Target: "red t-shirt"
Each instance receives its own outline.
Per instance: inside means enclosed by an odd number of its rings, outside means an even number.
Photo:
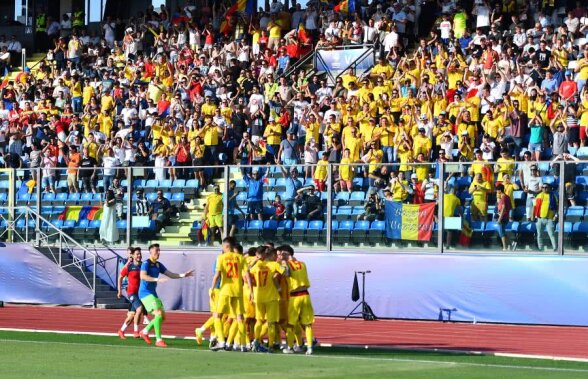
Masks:
[[[575,81],[570,81],[566,80],[561,83],[559,89],[560,95],[565,99],[569,99],[577,90],[577,85]]]
[[[140,283],[140,277],[141,265],[137,265],[132,262],[126,264],[121,271],[121,276],[125,277],[125,275],[128,279],[127,291],[127,295],[138,294],[139,287]]]

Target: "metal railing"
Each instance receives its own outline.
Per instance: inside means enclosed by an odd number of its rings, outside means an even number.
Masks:
[[[546,178],[552,180],[554,192],[557,196],[558,202],[556,229],[558,255],[579,252],[564,244],[571,233],[570,228],[580,221],[584,224],[588,221],[588,214],[579,219],[566,219],[568,196],[566,182],[575,182],[576,178],[565,172],[567,168],[573,168],[573,172],[581,172],[584,177],[588,176],[588,161],[572,162],[555,162],[517,162],[512,181],[517,181],[519,171],[525,165],[538,164]],[[449,183],[458,182],[471,177],[471,168],[477,163],[473,162],[448,162],[444,163],[425,162],[421,163],[386,164],[393,171],[415,172],[414,167],[428,165],[438,186],[436,201],[438,208],[436,216],[436,237],[426,247],[418,246],[418,251],[437,253],[447,251],[443,242],[445,229],[443,213],[443,196]],[[127,181],[124,185],[126,195],[124,203],[126,207],[126,231],[125,244],[132,244],[131,231],[133,227],[133,206],[136,199],[134,194],[138,188],[144,187],[146,195],[154,193],[163,185],[161,179],[170,182],[172,168],[148,167],[120,167],[113,169]],[[220,185],[223,196],[223,235],[227,235],[235,221],[228,204],[229,184],[231,178],[239,182],[246,170],[257,168],[267,173],[270,179],[283,177],[277,166],[232,165],[230,166],[184,167],[175,167],[175,170],[188,170],[184,179],[193,178],[194,172],[201,169],[208,171],[207,182],[209,186],[213,180]],[[340,192],[335,177],[341,164],[329,164],[325,191],[322,195],[326,211],[324,215],[325,227],[322,237],[325,251],[352,249],[355,247],[337,244],[332,224],[336,213],[336,192]],[[203,194],[203,185],[190,189],[182,183],[182,187],[173,188],[185,195],[186,202],[205,201]],[[367,178],[370,164],[351,163],[347,166],[353,166],[356,178]],[[37,184],[35,197],[30,197],[29,205],[40,211],[43,203],[42,188]],[[578,205],[587,206],[585,196],[588,192],[588,183],[579,184],[576,192],[580,195]],[[458,253],[489,252],[489,250],[456,247],[450,250]],[[41,178],[40,169],[34,169],[30,175],[24,170],[20,170],[15,176]],[[541,253],[530,244],[516,249],[527,253]],[[466,194],[468,188],[461,185],[461,191],[465,196],[461,201],[468,204],[470,195]],[[158,237],[153,231],[145,241],[156,241]],[[296,164],[300,172],[313,165]],[[390,251],[391,247],[385,245],[375,249],[381,251]],[[515,248],[522,233],[517,235],[512,241]],[[485,162],[495,170],[497,162]],[[236,192],[246,192],[247,186],[238,188]],[[62,174],[64,180],[66,168],[58,168]],[[264,189],[279,194],[281,190],[269,189]],[[97,180],[104,169],[98,168]],[[362,184],[365,188],[357,191],[366,191],[368,184]],[[160,184],[149,185],[150,180]],[[396,246],[391,249],[407,250]],[[494,207],[495,203],[489,202],[489,207]],[[492,219],[487,217],[486,222],[491,223]],[[578,230],[574,229],[574,233],[578,237]],[[586,253],[586,247],[579,249]],[[486,235],[491,235],[489,229]],[[186,235],[186,241],[191,242]],[[191,222],[200,220],[190,219]],[[524,222],[529,223],[525,217]],[[376,166],[385,165],[380,163]]]
[[[0,240],[6,236],[9,242],[27,242],[38,248],[46,248],[54,262],[63,269],[74,267],[78,269],[81,276],[79,280],[91,290],[96,298],[96,268],[98,264],[104,266],[104,262],[100,262],[100,257],[95,253],[90,251],[75,240],[29,206],[16,206],[12,207],[0,207],[0,210],[8,210],[0,213],[0,223],[5,223],[6,227],[0,234]],[[64,253],[71,257],[72,263],[63,262]]]

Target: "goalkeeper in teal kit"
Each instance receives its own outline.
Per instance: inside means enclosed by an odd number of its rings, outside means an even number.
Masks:
[[[145,327],[141,333],[141,337],[150,345],[152,340],[149,337],[149,331],[154,327],[156,338],[156,347],[167,347],[161,336],[161,325],[165,318],[165,311],[163,305],[156,292],[157,283],[164,283],[168,278],[160,278],[159,275],[162,274],[173,279],[178,279],[192,276],[193,270],[180,274],[174,273],[168,270],[162,263],[158,262],[160,254],[160,249],[159,244],[153,244],[149,246],[150,258],[141,264],[140,279],[139,296],[146,310],[154,316],[151,322]]]

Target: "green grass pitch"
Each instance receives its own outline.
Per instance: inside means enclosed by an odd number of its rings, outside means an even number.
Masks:
[[[527,378],[588,378],[588,363],[563,361],[499,357],[478,355],[342,348],[316,348],[314,356],[252,353],[210,352],[206,348],[197,346],[193,340],[168,340],[169,347],[164,349],[146,345],[142,340],[127,339],[123,341],[116,337],[66,334],[0,331],[0,379],[23,378],[252,378],[328,378],[506,378],[510,379]]]

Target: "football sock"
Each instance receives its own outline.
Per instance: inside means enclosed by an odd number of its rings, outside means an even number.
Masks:
[[[261,335],[261,333],[263,324],[262,321],[258,320],[259,321],[256,321],[254,329],[254,339],[258,341],[260,341],[262,333]]]
[[[312,347],[313,343],[313,339],[314,339],[312,326],[307,326],[305,331],[306,333],[306,341],[307,347]]]
[[[275,341],[276,329],[277,329],[275,323],[271,323],[270,325],[269,323],[268,329],[269,333],[268,334],[268,344],[269,348],[272,348]]]
[[[126,321],[124,322],[123,323],[120,330],[123,331],[125,331],[128,325],[126,322]]]
[[[214,321],[215,332],[216,331],[223,331],[223,323],[221,319],[222,318],[215,318]],[[222,332],[220,333],[215,333],[215,335],[217,338],[219,342],[224,343],[225,339],[224,335]]]
[[[236,336],[238,323],[234,321],[230,326],[227,340],[227,344],[231,345],[235,339],[235,334]]]
[[[268,324],[267,322],[263,322],[260,334],[260,338],[262,338],[268,334]]]
[[[134,330],[134,332],[138,332],[139,328],[138,324],[134,324],[133,328]]]
[[[239,341],[241,345],[241,346],[245,346],[247,337],[246,339],[245,325],[244,320],[238,320],[237,322]]]
[[[152,322],[154,323],[154,327],[155,333],[157,340],[161,340],[161,325],[163,317],[161,315],[157,315],[153,318]]]
[[[298,322],[294,328],[294,337],[298,346],[303,346],[303,342],[302,335],[303,331],[301,326]]]
[[[290,325],[287,328],[287,343],[288,347],[292,348],[294,346],[295,338],[296,338],[295,336],[294,327]]]
[[[204,331],[207,329],[209,329],[214,326],[214,317],[211,316],[201,327],[201,330]]]

